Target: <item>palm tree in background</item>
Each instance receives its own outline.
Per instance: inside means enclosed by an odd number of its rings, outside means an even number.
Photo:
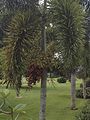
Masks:
[[[81,2],[84,8],[86,13],[85,18],[85,39],[84,46],[83,55],[82,64],[81,77],[83,80],[83,98],[86,98],[86,82],[87,80],[90,76],[90,0],[82,0]]]
[[[76,109],[76,98],[75,94],[76,86],[76,72],[77,68],[80,64],[81,56],[81,52],[83,48],[84,28],[83,30],[84,16],[84,12],[79,3],[77,0],[52,0],[51,3],[51,8],[53,15],[54,22],[52,23],[56,26],[57,30],[57,40],[59,47],[58,52],[59,50],[61,54],[63,59],[64,68],[68,71],[69,71],[71,78],[70,76],[71,82],[71,110]]]
[[[38,16],[37,13],[33,15],[31,11],[25,12],[23,12],[17,11],[16,15],[13,17],[5,32],[4,43],[4,47],[5,63],[4,65],[6,78],[8,82],[9,84],[9,82],[14,83],[16,84],[17,96],[19,96],[19,90],[21,86],[21,82],[24,68],[25,68],[25,61],[27,61],[26,59],[28,54],[31,53],[30,50],[35,47],[37,47],[37,43],[38,39],[36,40],[35,41],[35,36],[37,39],[38,33],[38,23],[37,25],[38,20],[38,18],[36,23],[36,16]]]

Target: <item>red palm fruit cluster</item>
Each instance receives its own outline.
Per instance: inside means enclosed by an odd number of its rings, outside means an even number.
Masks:
[[[31,85],[36,85],[36,83],[40,81],[42,74],[43,70],[40,66],[35,64],[31,64],[28,69],[27,75],[28,79],[28,86],[31,87],[33,86]]]

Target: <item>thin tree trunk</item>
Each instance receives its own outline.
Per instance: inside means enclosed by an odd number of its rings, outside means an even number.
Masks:
[[[46,120],[46,87],[47,73],[46,68],[43,68],[43,74],[41,80],[41,92],[40,103],[40,107],[39,120]],[[44,0],[44,5],[42,15],[42,24],[41,28],[42,26],[41,37],[42,37],[41,40],[41,49],[44,54],[46,53],[46,32],[45,28],[46,20],[46,8],[47,4],[46,6],[47,0]]]
[[[71,110],[75,110],[76,108],[76,76],[74,72],[72,73],[71,74]]]
[[[16,87],[16,96],[19,97],[20,97],[20,90],[21,86],[22,82],[21,84],[22,75],[20,73],[18,76],[17,74],[16,85],[15,83]]]
[[[18,79],[19,88],[21,88],[22,84],[22,76],[23,75],[19,74]]]
[[[40,105],[40,111],[39,120],[46,120],[46,82],[47,76],[47,72],[44,68],[43,75],[41,81],[41,92]]]
[[[20,89],[18,85],[18,83],[16,83],[16,96],[19,97],[20,93]]]
[[[86,83],[84,79],[83,82],[83,98],[86,99]]]

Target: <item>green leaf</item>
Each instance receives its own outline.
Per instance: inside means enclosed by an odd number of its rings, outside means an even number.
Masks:
[[[17,120],[19,116],[19,113],[15,118],[15,120]]]
[[[14,111],[18,112],[22,112],[23,110],[26,106],[26,104],[19,104],[15,106],[13,110]]]
[[[0,93],[3,99],[7,98],[10,94],[10,91],[6,89],[2,91],[0,91]]]

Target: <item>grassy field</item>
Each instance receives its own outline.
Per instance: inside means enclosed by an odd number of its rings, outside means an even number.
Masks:
[[[75,120],[75,116],[78,112],[80,108],[84,105],[85,101],[81,99],[77,99],[77,104],[78,110],[73,111],[69,109],[70,103],[70,83],[68,82],[65,84],[61,84],[55,83],[55,87],[53,87],[51,83],[49,84],[48,82],[47,93],[47,108],[46,112],[47,120]],[[11,89],[10,88],[10,93],[11,93],[8,99],[8,100],[12,105],[13,106],[14,106],[19,103],[23,103],[27,104],[26,109],[25,107],[26,114],[21,116],[19,119],[20,120],[38,120],[40,104],[40,88],[39,83],[38,85],[34,87],[31,91],[25,91],[27,90],[23,88],[21,91],[22,98],[16,98],[15,94],[15,90]],[[11,119],[7,116],[0,115],[0,120],[9,120]],[[77,87],[79,87],[80,82],[77,82]]]

